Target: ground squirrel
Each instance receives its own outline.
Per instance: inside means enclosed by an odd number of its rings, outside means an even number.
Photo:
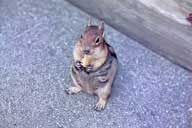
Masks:
[[[71,69],[71,75],[73,82],[74,86],[70,87],[65,91],[69,94],[74,94],[83,91],[88,93],[97,95],[99,99],[95,106],[95,110],[100,111],[104,109],[106,105],[109,95],[110,97],[112,84],[114,80],[117,71],[118,63],[117,57],[112,47],[105,41],[104,36],[104,22],[100,21],[99,25],[92,25],[91,23],[91,19],[89,19],[89,21],[87,25],[85,30],[81,36],[80,39],[75,45],[73,53],[73,57],[74,57]]]

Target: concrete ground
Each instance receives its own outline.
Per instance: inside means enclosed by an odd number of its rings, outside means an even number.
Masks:
[[[69,96],[64,93],[65,88],[72,84],[69,74],[69,68],[72,58],[72,50],[75,42],[80,36],[85,27],[88,15],[64,1],[65,0],[1,0],[0,3],[0,128],[95,128],[190,128],[192,116],[192,100],[191,96],[192,88],[192,74],[178,66],[170,62],[150,51],[131,39],[125,36],[108,26],[106,26],[106,39],[116,50],[119,60],[119,71],[113,87],[113,91],[106,109],[102,112],[97,112],[92,109],[98,98],[82,93],[75,95]]]

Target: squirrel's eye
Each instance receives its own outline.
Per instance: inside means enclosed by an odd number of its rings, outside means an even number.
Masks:
[[[100,42],[99,36],[98,38],[97,36],[95,43],[96,41],[96,44],[97,46]]]
[[[81,35],[81,38],[83,38],[83,35]]]

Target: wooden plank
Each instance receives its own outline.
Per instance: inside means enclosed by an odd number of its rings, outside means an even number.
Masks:
[[[121,0],[123,1],[113,0],[108,1],[98,0],[68,0],[69,2],[78,7],[84,11],[103,20],[116,29],[130,37],[136,40],[146,47],[167,58],[173,62],[178,64],[187,69],[192,71],[192,27],[180,24],[173,20],[168,18],[152,9],[145,6],[139,2],[135,0]]]

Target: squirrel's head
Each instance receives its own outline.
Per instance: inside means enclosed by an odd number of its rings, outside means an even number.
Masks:
[[[82,50],[83,54],[90,55],[102,48],[103,48],[105,42],[104,39],[104,22],[102,21],[100,21],[99,25],[92,25],[91,23],[91,19],[89,19],[88,23],[84,32],[81,36],[80,40],[79,44],[80,42],[81,52]]]

